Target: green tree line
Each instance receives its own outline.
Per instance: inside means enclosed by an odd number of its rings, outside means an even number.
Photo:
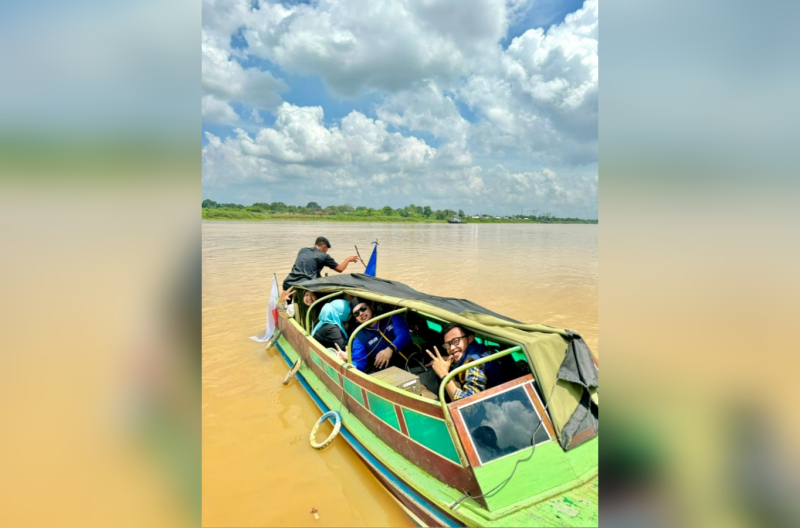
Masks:
[[[379,209],[362,206],[355,207],[349,204],[322,207],[316,202],[309,202],[306,206],[290,205],[280,202],[258,202],[248,206],[231,203],[218,203],[210,199],[205,199],[202,203],[205,218],[219,218],[240,219],[257,218],[263,215],[345,216],[355,218],[380,218],[385,220],[394,217],[422,221],[445,221],[457,215],[467,222],[488,221],[531,221],[541,223],[596,223],[596,220],[586,220],[574,218],[557,218],[548,213],[540,215],[515,215],[503,217],[499,219],[492,215],[484,215],[479,219],[474,219],[467,216],[463,210],[441,209],[434,210],[430,205],[420,206],[412,204],[402,208],[393,208],[389,205]]]

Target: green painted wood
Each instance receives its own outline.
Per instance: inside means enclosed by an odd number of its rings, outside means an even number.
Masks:
[[[446,425],[443,421],[436,419],[430,417],[406,408],[402,408],[403,415],[411,438],[431,450],[449,459],[458,464],[461,464],[459,458]]]
[[[460,519],[464,526],[511,527],[580,526],[598,526],[598,481],[595,477],[587,483],[572,489],[568,489],[551,498],[536,498],[495,511],[489,512],[470,499],[463,501],[457,509],[450,512]],[[375,458],[388,467],[424,497],[445,510],[463,494],[439,481],[397,453],[352,415],[346,408],[341,408],[342,422],[351,434],[369,450]],[[329,408],[339,408],[339,401],[304,363],[299,370],[309,386]],[[278,341],[292,363],[299,357],[286,340],[282,338]],[[290,384],[285,390],[303,390],[299,384]]]
[[[344,382],[344,387],[347,392],[351,396],[363,406],[365,406],[362,393],[361,388],[345,377]]]
[[[326,362],[323,362],[323,368],[324,370],[331,378],[336,384],[339,384],[339,379],[337,371],[331,366]]]
[[[598,466],[598,439],[596,437],[566,452],[566,456],[576,475],[580,476],[590,471],[596,470]]]
[[[553,441],[536,446],[533,457],[526,462],[520,463],[511,481],[497,492],[486,498],[489,509],[494,510],[505,507],[531,496],[543,493],[577,479],[577,476],[560,446]],[[477,479],[484,491],[490,490],[510,475],[517,460],[526,458],[530,453],[530,448],[489,463],[474,469]]]
[[[311,354],[311,356],[314,362],[321,368],[322,368],[322,361],[320,357],[317,354],[312,351]]]
[[[372,413],[383,421],[399,431],[400,431],[399,422],[393,404],[386,400],[368,391],[367,392],[367,396],[369,403],[369,408]]]

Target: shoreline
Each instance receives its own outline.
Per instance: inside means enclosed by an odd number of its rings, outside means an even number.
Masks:
[[[390,219],[386,220],[380,219],[358,218],[353,219],[333,218],[297,217],[263,218],[229,218],[219,217],[215,218],[203,217],[202,221],[237,222],[280,222],[289,221],[312,222],[368,223],[391,224],[447,224],[447,220],[412,220]],[[451,224],[453,225],[498,224],[517,224],[550,225],[558,224],[563,225],[598,225],[598,221],[564,221],[542,222],[527,220],[476,220],[459,224]]]
[[[245,221],[257,222],[284,221],[323,222],[364,223],[391,223],[404,224],[415,223],[438,224],[448,224],[447,220],[376,216],[327,215],[323,216],[280,214],[280,215],[249,212],[238,217],[207,215],[203,209],[202,220],[230,222]],[[530,224],[545,225],[549,224],[582,225],[598,225],[598,220],[577,220],[555,219],[545,222],[523,219],[471,219],[463,224],[452,224],[456,225],[483,224]]]

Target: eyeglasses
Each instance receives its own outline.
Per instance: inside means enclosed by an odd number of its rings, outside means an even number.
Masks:
[[[444,343],[443,346],[445,350],[449,350],[454,346],[458,345],[462,338],[463,339],[467,337],[468,336],[463,335],[458,337],[457,337],[449,341]]]
[[[355,309],[353,312],[353,315],[357,317],[368,310],[368,306],[364,306],[359,309]]]

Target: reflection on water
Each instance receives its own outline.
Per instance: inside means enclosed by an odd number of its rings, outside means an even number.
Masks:
[[[308,446],[308,435],[320,412],[299,384],[281,385],[287,367],[279,355],[264,352],[262,345],[248,338],[262,331],[272,272],[281,284],[300,248],[310,246],[318,235],[326,236],[332,243],[331,255],[338,261],[354,252],[354,244],[367,259],[372,240],[379,239],[378,276],[402,282],[424,293],[467,299],[521,321],[564,327],[581,334],[594,353],[599,354],[597,336],[597,225],[475,225],[277,222],[203,222],[203,526],[308,526],[312,521],[322,526],[415,526],[341,438],[321,453]],[[346,272],[364,272],[362,264],[350,265]],[[314,520],[310,509],[317,508],[320,521]],[[326,423],[320,432],[320,439],[330,428]]]

